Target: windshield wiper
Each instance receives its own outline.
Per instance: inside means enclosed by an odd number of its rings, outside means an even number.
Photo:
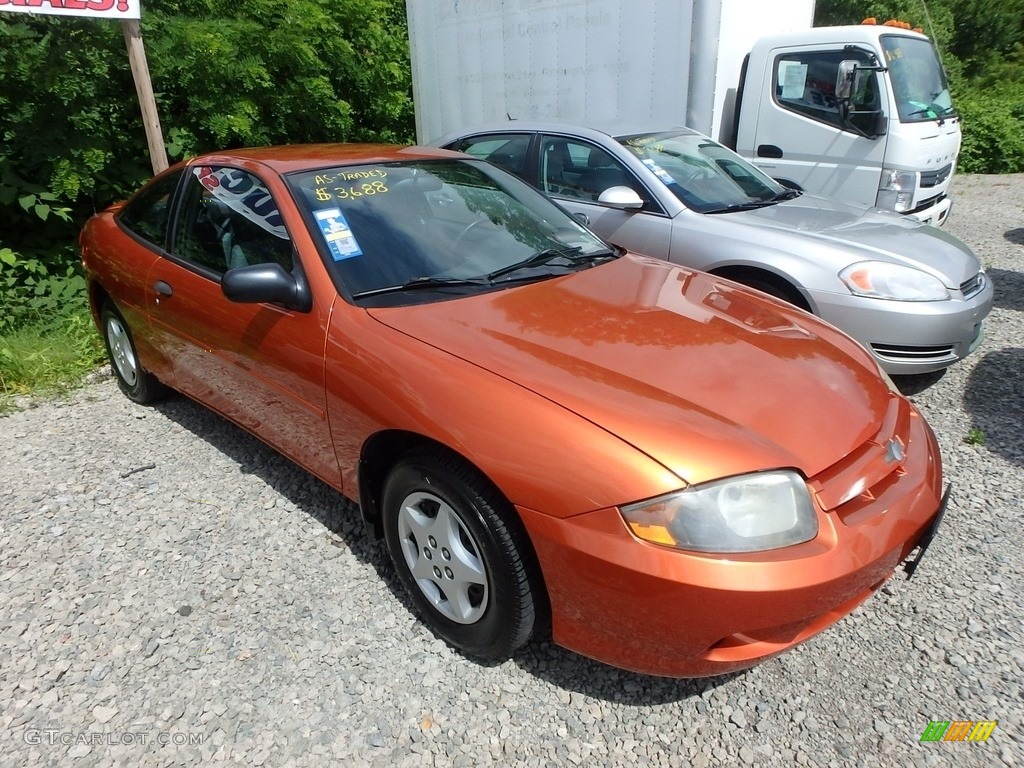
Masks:
[[[709,210],[702,212],[708,214],[717,214],[753,210],[773,205],[780,201],[780,199],[789,199],[787,198],[772,198],[767,200],[751,201],[744,203],[733,204],[722,207]]]
[[[804,193],[800,190],[787,188],[772,197],[770,202],[780,202],[796,198]]]
[[[567,246],[563,248],[550,248],[541,250],[522,260],[497,269],[487,274],[486,279],[490,281],[519,270],[534,267],[542,266],[558,259],[565,259],[574,263],[578,261],[581,248],[574,246]]]
[[[352,295],[352,299],[357,299],[391,293],[450,287],[477,286],[490,286],[490,281],[486,279],[474,278],[468,279],[444,277],[435,277],[421,276],[401,284],[369,289],[357,292]]]

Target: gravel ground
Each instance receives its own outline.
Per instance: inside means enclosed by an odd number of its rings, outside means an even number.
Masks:
[[[1024,493],[1024,269],[1024,175],[958,177],[951,230],[974,247],[996,283],[996,304],[982,349],[944,376],[914,383],[914,398],[938,433],[955,497],[942,529],[912,582],[898,576],[847,620],[793,651],[739,675],[679,682],[620,672],[547,644],[531,644],[512,661],[491,667],[465,660],[435,639],[414,616],[390,569],[384,547],[365,538],[355,514],[338,495],[243,432],[182,397],[148,408],[132,405],[105,376],[64,402],[50,402],[0,418],[0,502],[0,766],[81,765],[155,766],[224,763],[256,766],[371,765],[669,765],[988,766],[1023,764],[1024,609],[1019,500]],[[998,720],[988,743],[920,743],[929,720]]]

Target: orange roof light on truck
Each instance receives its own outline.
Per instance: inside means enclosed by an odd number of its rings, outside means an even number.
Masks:
[[[889,26],[903,29],[907,29],[919,33],[923,33],[923,28],[919,27],[913,27],[907,22],[894,19],[889,19],[883,23],[883,26]],[[862,20],[861,24],[866,25],[877,25],[879,21],[874,17],[868,17]]]

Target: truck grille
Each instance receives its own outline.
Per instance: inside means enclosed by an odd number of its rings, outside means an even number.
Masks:
[[[952,171],[952,164],[948,164],[942,168],[935,171],[927,171],[921,173],[921,188],[932,188],[941,184],[948,179]]]

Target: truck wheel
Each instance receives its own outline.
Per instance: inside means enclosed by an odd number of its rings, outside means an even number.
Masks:
[[[492,485],[468,464],[440,450],[423,450],[412,454],[395,466],[385,483],[382,508],[386,544],[400,578],[427,624],[440,637],[465,654],[493,661],[504,660],[530,639],[534,629],[536,612],[530,572],[529,543],[512,520],[515,513]]]

